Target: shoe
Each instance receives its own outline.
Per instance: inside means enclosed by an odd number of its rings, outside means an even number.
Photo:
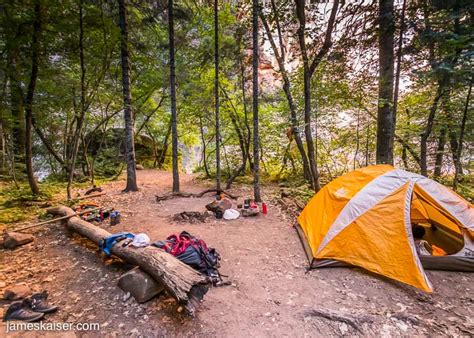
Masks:
[[[28,304],[24,301],[18,301],[11,304],[7,310],[4,316],[3,321],[17,321],[34,322],[44,317],[44,313],[35,312],[30,309]]]
[[[35,312],[44,313],[50,313],[55,311],[59,308],[58,307],[53,305],[49,305],[47,301],[48,294],[45,290],[44,292],[40,293],[33,294],[30,298],[25,299],[31,310]]]

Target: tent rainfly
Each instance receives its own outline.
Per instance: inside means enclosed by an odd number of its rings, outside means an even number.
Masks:
[[[301,239],[312,268],[330,266],[353,265],[416,287],[431,293],[432,286],[425,273],[424,268],[429,269],[464,271],[474,271],[474,210],[471,204],[448,188],[426,177],[386,165],[374,165],[350,172],[330,182],[314,196],[298,217],[297,231]],[[446,251],[447,255],[441,256],[425,256],[417,253],[412,232],[412,224],[418,224],[425,227],[426,231],[425,239]]]

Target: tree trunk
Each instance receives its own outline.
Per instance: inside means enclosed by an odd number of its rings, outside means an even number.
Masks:
[[[443,161],[445,144],[446,144],[446,131],[447,133],[446,127],[443,126],[440,131],[436,153],[435,162],[434,172],[433,179],[438,180],[441,175]]]
[[[160,153],[160,155],[157,161],[158,167],[162,168],[165,160],[166,155],[168,148],[169,139],[171,132],[171,120],[168,125],[167,131],[165,135],[165,137],[163,141],[162,150]]]
[[[356,168],[357,157],[358,155],[360,144],[360,137],[359,133],[360,125],[360,111],[358,108],[357,112],[357,116],[356,135],[356,148],[354,153],[353,164],[353,170],[357,169]]]
[[[142,248],[123,247],[122,245],[114,245],[111,250],[112,254],[122,259],[126,262],[138,266],[164,287],[171,296],[191,314],[193,314],[197,305],[207,292],[209,284],[206,277],[190,267],[186,265],[165,251],[153,246]],[[83,220],[76,216],[72,216],[66,222],[68,230],[75,232],[85,237],[98,244],[105,238],[112,234],[103,229]],[[73,210],[67,207],[61,206],[48,209],[49,214],[60,216],[70,216],[75,214]]]
[[[245,171],[248,155],[247,148],[243,131],[239,124],[239,120],[237,108],[236,108],[228,94],[225,88],[221,88],[226,100],[229,104],[231,106],[231,110],[229,112],[230,118],[233,125],[239,141],[239,146],[241,150],[242,159],[242,163],[241,165],[234,174],[230,175],[226,183],[226,189],[230,189],[233,182],[241,173]]]
[[[438,82],[438,86],[436,95],[431,106],[429,114],[424,132],[421,134],[420,145],[420,166],[421,174],[427,177],[428,176],[427,165],[427,154],[428,140],[430,135],[432,131],[433,126],[436,112],[437,109],[444,90],[444,86],[442,82]]]
[[[393,5],[393,0],[379,0],[379,32],[378,36],[379,44],[379,88],[378,101],[377,124],[377,136],[376,159],[376,164],[393,164],[393,149],[395,126],[396,119],[393,104],[393,98],[394,90],[393,86],[394,76],[394,28]]]
[[[271,30],[263,13],[260,13],[260,17],[266,31],[268,39],[271,45],[279,66],[279,71],[283,79],[283,89],[289,105],[290,113],[290,120],[292,128],[292,135],[295,139],[296,144],[301,156],[303,167],[303,174],[305,178],[310,184],[312,188],[314,188],[307,155],[302,141],[300,135],[298,127],[297,110],[290,87],[290,82],[288,74],[285,68],[285,57],[283,51],[283,46],[281,51],[279,51],[274,41]],[[282,43],[281,31],[278,29],[280,44]],[[274,12],[277,22],[278,23],[277,13]]]
[[[9,77],[10,97],[11,112],[13,121],[12,126],[14,143],[13,148],[14,154],[23,161],[25,154],[26,145],[25,118],[25,113],[23,105],[23,91],[17,77],[18,77],[17,60],[17,50],[9,51],[10,55],[10,67],[8,67],[10,71]]]
[[[463,112],[463,115],[461,124],[458,144],[456,156],[455,169],[455,175],[453,179],[453,189],[456,190],[459,179],[463,174],[462,165],[461,159],[466,125],[467,120],[469,111],[469,106],[472,89],[472,80],[471,80]],[[454,155],[453,158],[454,161]]]
[[[240,65],[241,81],[242,100],[244,111],[244,122],[246,131],[244,140],[245,142],[245,147],[249,164],[250,169],[253,170],[253,166],[252,157],[250,153],[250,149],[251,137],[252,133],[250,129],[249,121],[248,116],[247,101],[245,89],[245,76],[244,67],[242,59],[242,55],[240,55],[239,60]]]
[[[258,102],[259,90],[258,86],[259,82],[258,76],[259,54],[258,27],[258,18],[260,9],[259,0],[253,0],[252,5],[252,42],[253,56],[252,69],[253,91],[253,148],[254,170],[254,178],[253,182],[254,190],[254,200],[257,202],[261,202],[260,188],[259,169],[260,156],[259,151],[260,148],[259,143],[259,106]]]
[[[134,119],[132,111],[130,80],[130,64],[128,46],[128,27],[125,0],[119,0],[119,22],[121,33],[121,53],[122,75],[122,84],[124,108],[125,132],[125,151],[127,167],[127,182],[124,192],[137,191],[138,189],[136,177],[136,165],[134,141]]]
[[[369,164],[370,160],[370,153],[369,149],[370,141],[370,117],[369,116],[367,123],[366,130],[366,134],[365,153],[365,164],[366,168]]]
[[[399,91],[399,87],[401,68],[402,55],[403,45],[403,39],[405,27],[405,20],[406,0],[403,0],[402,9],[400,17],[400,25],[398,41],[397,56],[396,54],[397,60],[397,65],[395,75],[395,81],[393,101],[393,113],[395,117],[397,114],[398,103]],[[395,126],[395,120],[394,123]]]
[[[41,9],[39,1],[35,1],[34,10],[35,15],[34,20],[32,43],[31,47],[32,51],[32,67],[29,85],[28,86],[25,102],[25,161],[28,180],[33,195],[38,195],[40,192],[34,174],[32,163],[32,137],[31,133],[32,129],[32,122],[33,102],[36,83],[38,74],[39,52],[39,35],[41,31]]]
[[[299,23],[299,27],[297,31],[303,62],[304,111],[304,119],[305,125],[304,129],[306,144],[308,152],[309,165],[312,178],[312,185],[316,192],[320,190],[319,176],[315,154],[315,149],[311,127],[311,116],[312,112],[311,99],[311,75],[309,61],[306,48],[305,35],[306,20],[305,11],[305,0],[296,0],[296,7]]]
[[[200,127],[200,131],[202,146],[203,150],[202,151],[202,155],[204,170],[205,170],[206,178],[210,178],[210,175],[207,163],[206,153],[207,151],[207,146],[204,133],[204,129],[202,121],[202,117],[199,117]]]
[[[176,90],[176,86],[175,81],[176,81],[175,70],[175,56],[174,33],[174,19],[173,0],[168,0],[168,22],[169,44],[169,56],[170,78],[170,88],[171,110],[171,120],[172,142],[172,167],[173,175],[172,192],[179,192],[180,188],[179,182],[178,159],[178,145],[177,122]]]
[[[316,192],[320,190],[320,185],[319,174],[317,164],[316,152],[317,150],[313,141],[311,126],[312,105],[311,98],[311,78],[317,68],[323,59],[328,53],[332,45],[332,35],[335,25],[336,16],[339,6],[339,0],[334,0],[326,30],[323,44],[310,63],[305,38],[306,21],[305,10],[305,0],[295,0],[296,5],[296,9],[299,25],[297,32],[303,63],[304,104],[305,135],[307,146],[309,163],[313,181],[313,185]],[[315,125],[315,137],[317,141],[317,125]]]
[[[215,71],[214,88],[215,110],[215,118],[216,150],[216,188],[219,194],[221,187],[221,174],[220,151],[220,128],[219,105],[219,37],[218,39],[219,33],[218,8],[218,0],[214,0],[214,63]]]
[[[86,111],[85,104],[86,88],[85,80],[86,71],[84,59],[84,31],[83,8],[83,0],[81,0],[79,4],[79,45],[81,77],[81,90],[80,109],[79,116],[77,116],[77,109],[75,109],[76,119],[76,127],[73,138],[68,173],[67,196],[68,200],[72,198],[72,191],[71,191],[74,175],[75,168],[83,125]],[[75,104],[74,93],[73,89],[73,94],[74,106]]]

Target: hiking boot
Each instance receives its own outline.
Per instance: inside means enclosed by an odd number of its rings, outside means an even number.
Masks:
[[[30,298],[25,299],[26,302],[33,311],[41,313],[50,313],[55,311],[59,308],[58,307],[53,305],[49,305],[47,301],[48,294],[45,290],[44,292],[40,293],[33,294]]]
[[[24,301],[18,301],[11,304],[5,313],[3,321],[20,321],[31,322],[36,321],[40,319],[44,316],[44,313],[35,312],[30,309],[28,304]]]

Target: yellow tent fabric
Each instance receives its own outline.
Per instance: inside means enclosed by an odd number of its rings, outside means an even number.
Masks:
[[[307,240],[315,256],[316,250],[327,232],[334,221],[349,200],[367,184],[375,178],[389,171],[393,170],[393,167],[389,165],[376,165],[353,171],[330,182],[317,194],[311,200],[299,216],[300,223],[305,231]],[[315,223],[319,226],[310,226]]]
[[[342,231],[317,254],[316,258],[329,258],[339,260],[354,265],[363,267],[368,270],[431,292],[431,287],[424,278],[424,272],[416,261],[416,253],[412,251],[406,231],[404,216],[404,210],[405,196],[410,183],[406,184],[388,196],[366,213],[359,217]],[[379,223],[379,219],[387,219],[383,226],[370,226]],[[385,217],[387,214],[394,215],[389,218]]]
[[[378,274],[400,281],[427,291],[433,291],[416,252],[411,230],[411,221],[432,221],[460,234],[460,228],[474,231],[474,210],[471,204],[445,187],[425,177],[386,165],[375,165],[353,171],[336,179],[328,184],[315,195],[297,218],[314,261],[335,260],[361,267]]]

